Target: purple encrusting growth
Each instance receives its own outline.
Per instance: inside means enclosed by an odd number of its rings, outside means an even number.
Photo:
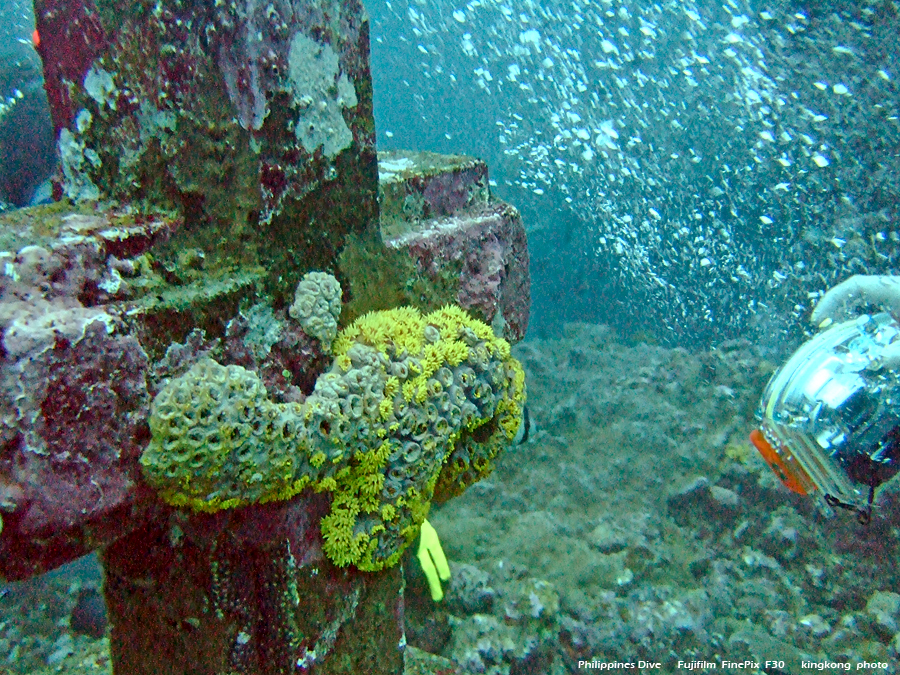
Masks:
[[[146,442],[146,419],[149,403],[146,386],[147,355],[114,302],[126,293],[128,262],[116,255],[140,254],[169,235],[174,225],[162,219],[138,218],[126,213],[81,211],[60,216],[55,207],[43,207],[43,211],[11,214],[3,224],[2,246],[17,252],[0,252],[0,340],[2,347],[0,366],[0,501],[6,514],[5,528],[18,533],[0,544],[7,577],[22,577],[51,568],[121,536],[121,525],[109,526],[134,504],[137,476],[136,460]]]
[[[381,228],[385,243],[391,248],[408,252],[418,271],[438,286],[442,277],[454,276],[450,285],[455,295],[453,301],[494,326],[500,335],[514,342],[524,337],[530,314],[530,290],[529,259],[526,234],[520,215],[515,208],[491,198],[487,167],[484,162],[463,156],[443,156],[425,152],[393,152],[379,152]]]
[[[395,674],[403,669],[403,568],[369,574],[332,565],[323,554],[319,521],[330,506],[325,495],[305,491],[289,499],[202,515],[163,504],[142,478],[138,460],[149,442],[149,411],[154,395],[205,357],[248,369],[264,383],[269,400],[300,403],[330,364],[328,340],[287,309],[302,277],[311,270],[334,274],[334,330],[364,312],[392,307],[461,304],[515,342],[528,325],[529,286],[524,228],[516,210],[490,199],[485,164],[467,157],[395,156],[386,160],[382,187],[397,193],[379,210],[367,18],[359,0],[109,2],[105,0],[36,0],[35,16],[60,161],[55,195],[68,200],[0,215],[0,578],[28,578],[102,548],[114,670],[136,675],[183,672],[264,675],[310,672]],[[406,167],[399,182],[387,180],[398,166]]]
[[[69,2],[48,3],[47,11],[42,13],[39,28],[40,42],[37,49],[44,63],[45,89],[47,93],[55,132],[68,127],[74,122],[76,112],[72,96],[71,85],[82,83],[101,46],[106,43],[107,37],[94,11],[90,0],[76,0]],[[35,2],[37,10],[43,3]]]
[[[22,532],[57,531],[106,514],[108,510],[132,499],[133,465],[147,439],[143,424],[149,403],[145,381],[147,358],[134,336],[110,334],[105,322],[98,320],[87,325],[83,338],[74,343],[62,338],[38,358],[30,360],[29,378],[36,386],[26,398],[41,409],[31,428],[20,424],[21,439],[20,456],[13,460],[30,489],[25,494],[28,506],[19,525]],[[57,484],[52,492],[45,489],[49,473]]]
[[[407,250],[422,271],[434,276],[450,262],[462,263],[456,300],[462,308],[480,313],[509,339],[517,341],[524,337],[530,310],[530,278],[528,274],[529,256],[525,234],[518,211],[505,204],[492,203],[432,221],[429,228],[415,231],[388,241],[390,246]]]
[[[374,170],[374,131],[371,122],[371,86],[368,68],[368,23],[359,3],[353,0],[322,2],[295,0],[286,3],[234,2],[160,2],[151,10],[138,3],[37,1],[36,15],[50,103],[62,164],[61,191],[75,199],[107,197],[181,209],[198,220],[251,225],[300,217],[303,199],[323,187],[351,197],[371,183]],[[363,228],[363,221],[347,224],[349,230]],[[370,179],[344,180],[359,172]]]
[[[307,335],[302,329],[285,316],[284,310],[271,315],[277,331],[271,344],[265,345],[264,352],[253,335],[254,327],[247,315],[243,313],[229,323],[226,330],[225,351],[229,362],[246,367],[259,373],[260,377],[271,397],[280,402],[294,401],[301,402],[313,389],[316,378],[330,366],[330,360],[323,352],[319,341]]]

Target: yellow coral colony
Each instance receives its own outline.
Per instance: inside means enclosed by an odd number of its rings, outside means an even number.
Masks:
[[[325,552],[334,563],[372,571],[395,564],[406,547],[415,539],[433,501],[451,497],[492,471],[494,457],[513,440],[521,422],[525,395],[524,374],[505,341],[457,307],[446,307],[426,315],[407,307],[366,314],[338,334],[332,345],[333,366],[317,380],[315,389],[303,405],[272,403],[257,375],[238,366],[223,366],[206,359],[166,385],[153,402],[150,421],[152,440],[140,459],[145,477],[169,504],[210,511],[291,497],[307,487],[332,494],[331,510],[321,523]]]

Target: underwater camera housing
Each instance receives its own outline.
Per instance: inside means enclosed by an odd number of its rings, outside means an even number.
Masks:
[[[878,313],[836,325],[817,335],[801,346],[772,377],[765,390],[756,414],[762,425],[750,435],[752,442],[785,486],[797,493],[805,495],[818,492],[829,506],[854,510],[862,523],[869,522],[875,489],[900,471],[900,370],[882,367],[881,354],[885,347],[900,338],[900,324],[888,313]]]

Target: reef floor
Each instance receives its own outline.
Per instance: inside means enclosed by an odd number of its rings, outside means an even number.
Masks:
[[[737,340],[697,354],[640,343],[625,344],[605,325],[568,324],[558,339],[528,339],[512,350],[526,368],[530,410],[537,426],[528,442],[507,451],[493,474],[460,497],[432,510],[430,519],[440,534],[453,571],[443,603],[432,602],[411,551],[404,560],[408,573],[408,644],[436,656],[416,652],[406,671],[511,675],[560,675],[586,671],[579,661],[635,663],[631,672],[743,672],[792,673],[841,671],[895,673],[900,643],[900,499],[891,485],[880,493],[870,525],[860,525],[851,514],[825,515],[812,499],[793,495],[781,486],[747,441],[755,406],[775,364],[753,345]],[[100,584],[99,566],[89,558],[37,579],[4,587],[0,599],[0,673],[111,673],[107,637],[97,637],[92,593]],[[726,662],[758,662],[758,668],[729,670]],[[861,662],[884,666],[856,669]]]

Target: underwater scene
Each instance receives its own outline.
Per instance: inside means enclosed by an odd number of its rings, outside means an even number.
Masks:
[[[894,0],[270,0],[0,0],[0,675],[114,673],[118,675],[570,675],[578,673],[900,673],[900,5]]]

